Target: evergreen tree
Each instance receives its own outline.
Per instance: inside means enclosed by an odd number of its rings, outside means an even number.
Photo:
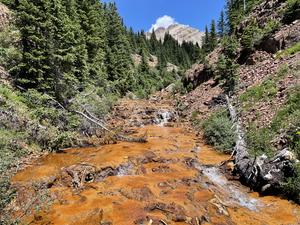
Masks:
[[[213,51],[214,49],[217,45],[217,40],[216,27],[214,19],[213,21],[212,19],[210,31],[209,42],[209,47],[210,51]]]
[[[151,34],[150,41],[150,50],[151,54],[156,55],[158,53],[159,43],[156,37],[156,35],[153,29]]]
[[[122,24],[122,21],[117,11],[116,5],[114,3],[110,3],[107,7],[106,13],[107,23],[107,39],[108,47],[106,61],[107,67],[108,79],[113,82],[117,89],[123,94],[129,89],[131,76],[131,67],[132,63],[130,53],[130,47],[129,42],[126,35],[126,31]]]
[[[211,52],[210,51],[210,42],[209,44],[210,40],[210,36],[209,33],[208,28],[209,27],[205,26],[205,34],[202,46],[204,47],[202,47],[205,53]]]
[[[49,73],[49,65],[47,65],[47,55],[48,43],[47,39],[48,29],[48,25],[52,23],[49,20],[49,14],[50,2],[49,0],[41,1],[35,1],[25,0],[20,2],[16,6],[17,25],[20,29],[22,49],[22,59],[20,63],[14,68],[14,72],[15,82],[19,85],[25,88],[35,88],[42,89],[42,84],[44,83],[45,79]]]
[[[128,33],[128,37],[130,44],[131,48],[131,52],[133,53],[137,53],[136,51],[138,47],[137,44],[137,34],[135,34],[132,27],[130,27]]]
[[[104,10],[102,5],[99,1],[95,0],[88,0],[83,1],[81,0],[77,0],[78,14],[80,18],[80,22],[81,28],[84,33],[85,43],[85,47],[87,51],[87,58],[88,76],[89,81],[93,81],[98,86],[104,86],[105,80],[107,79],[106,72],[106,67],[104,63],[106,53],[105,52],[107,48],[106,37],[106,26],[104,18],[105,16]]]
[[[87,59],[87,55],[84,43],[84,37],[77,17],[75,1],[52,0],[50,10],[51,25],[48,26],[51,34],[48,40],[49,45],[48,54],[50,72],[45,83],[50,86],[49,92],[54,94],[57,99],[62,103],[66,100],[74,96],[79,88],[80,82],[86,79],[87,75],[87,68],[86,63]]]
[[[224,12],[222,9],[218,23],[218,33],[221,38],[225,35],[225,21]]]

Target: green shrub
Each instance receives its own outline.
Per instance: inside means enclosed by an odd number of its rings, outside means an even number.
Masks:
[[[300,123],[300,87],[299,85],[295,87],[290,89],[287,101],[285,104],[274,117],[271,124],[271,129],[275,131],[279,131],[280,129],[284,129],[288,130],[290,127]]]
[[[0,210],[1,212],[4,207],[5,209],[5,206],[11,202],[11,201],[15,196],[15,190],[12,188],[11,187],[10,182],[8,177],[3,177],[1,178],[0,179]],[[0,224],[2,224],[1,221],[0,219]]]
[[[286,23],[290,23],[294,21],[295,20],[300,19],[300,0],[288,0],[287,3],[286,10],[285,8],[283,20]]]
[[[18,30],[13,26],[11,25],[0,32],[0,65],[5,67],[7,70],[11,70],[14,67],[20,62],[21,58],[22,57],[21,52],[17,44],[19,40],[20,35]]]
[[[293,55],[299,52],[300,52],[300,42],[298,42],[292,46],[291,47],[286,49],[283,51],[279,52],[276,56],[276,58],[278,58],[286,56]]]
[[[252,49],[257,45],[263,40],[263,38],[268,36],[280,27],[280,22],[271,19],[266,22],[263,27],[260,27],[256,21],[255,19],[251,21],[251,22],[245,29],[241,37],[241,43],[244,48],[248,49]]]
[[[238,49],[240,48],[240,44],[236,37],[234,36],[224,36],[222,40],[222,46],[224,55],[231,59],[235,59],[237,57],[238,53]]]
[[[300,203],[300,165],[299,163],[295,165],[295,167],[294,176],[291,177],[285,180],[287,181],[282,184],[282,186],[283,190],[285,194],[297,202]]]
[[[272,80],[266,80],[260,85],[250,88],[244,93],[240,96],[240,100],[243,102],[249,101],[254,102],[260,101],[260,100],[264,99],[273,98],[277,93],[278,89],[275,82]]]
[[[253,126],[252,126],[247,130],[246,135],[246,140],[247,146],[249,150],[250,154],[254,155],[255,156],[265,154],[272,156],[273,152],[271,142],[273,135],[268,129],[264,128],[259,129]]]
[[[223,110],[216,113],[215,113],[206,120],[202,125],[203,130],[204,132],[204,136],[206,143],[211,145],[215,147],[219,151],[228,153],[232,152],[235,144],[235,136],[233,128],[234,126],[228,116],[228,112],[225,110]]]
[[[241,37],[241,43],[243,47],[249,49],[253,49],[254,45],[264,37],[263,32],[261,28],[260,28],[255,20],[253,20],[245,29]]]

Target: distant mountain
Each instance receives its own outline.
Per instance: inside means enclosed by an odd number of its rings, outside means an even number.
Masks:
[[[202,40],[204,36],[204,32],[202,32],[197,29],[190,27],[186,25],[178,24],[174,24],[166,28],[161,27],[155,30],[155,32],[157,39],[162,40],[163,40],[166,33],[168,33],[174,38],[181,44],[184,41],[189,42],[193,42],[194,44],[198,43],[200,47],[202,44]],[[151,34],[152,33],[146,33],[147,37],[150,38]]]

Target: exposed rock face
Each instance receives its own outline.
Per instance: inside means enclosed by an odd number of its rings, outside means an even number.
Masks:
[[[300,20],[296,20],[291,24],[283,26],[282,28],[269,37],[268,37],[263,40],[262,41],[258,47],[258,49],[260,49],[268,52],[273,54],[282,49],[290,47],[294,44],[300,41]]]
[[[186,25],[177,24],[173,24],[166,29],[161,27],[156,30],[155,29],[156,38],[163,41],[165,34],[168,33],[174,38],[181,44],[184,41],[189,42],[193,42],[194,44],[198,43],[200,47],[201,45],[202,47],[202,40],[204,36],[204,33],[194,28],[190,27]],[[151,34],[152,33],[146,33],[147,37],[150,38]]]
[[[10,19],[10,14],[9,10],[6,6],[1,3],[0,4],[0,31],[7,25]]]
[[[156,56],[152,55],[150,55],[150,57],[148,59],[148,63],[149,67],[154,68],[158,66],[158,58]],[[140,65],[142,61],[142,56],[138,54],[132,54],[131,57],[135,66],[136,67]],[[172,71],[178,72],[179,69],[178,66],[175,65],[171,63],[167,63],[167,67],[166,68],[168,72],[174,72]]]
[[[187,70],[185,73],[185,79],[187,83],[192,83],[194,88],[203,83],[211,79],[211,75],[208,69],[213,70],[215,67],[219,59],[222,49],[221,47],[218,47],[207,56],[206,59],[207,65],[201,64],[194,64],[191,69]]]
[[[158,65],[158,58],[156,56],[152,55],[150,55],[150,57],[148,59],[148,63],[149,67],[154,68]],[[132,54],[131,57],[133,61],[133,62],[136,67],[139,66],[142,61],[142,56],[138,54]]]

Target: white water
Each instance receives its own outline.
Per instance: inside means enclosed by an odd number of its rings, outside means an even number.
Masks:
[[[201,171],[205,176],[209,178],[210,181],[220,189],[222,190],[222,192],[228,193],[228,199],[224,202],[229,203],[234,203],[253,211],[258,211],[258,207],[260,207],[264,205],[258,200],[254,198],[252,198],[248,196],[242,192],[232,183],[225,178],[220,172],[218,168],[214,167],[205,167],[197,164],[196,168]]]
[[[163,126],[170,121],[171,121],[171,120],[173,116],[174,115],[170,112],[166,110],[162,110],[158,111],[158,112],[156,116],[155,123],[159,125],[159,126]]]

